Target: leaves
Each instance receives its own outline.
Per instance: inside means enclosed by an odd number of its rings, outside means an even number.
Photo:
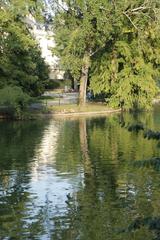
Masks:
[[[2,6],[0,9],[0,66],[0,88],[1,88],[7,85],[18,86],[22,88],[24,92],[26,92],[32,96],[36,96],[41,94],[44,90],[45,84],[48,79],[48,68],[45,63],[41,56],[40,48],[35,41],[32,36],[28,29],[28,26],[25,24],[23,19],[28,15],[29,15],[32,8],[35,7],[35,1],[30,0],[24,1],[17,0],[12,2],[2,1]]]
[[[64,69],[70,72],[73,78],[79,79],[81,74],[82,60],[86,51],[88,51],[91,57],[91,64],[89,76],[90,80],[90,89],[92,89],[95,95],[105,93],[108,104],[113,107],[122,107],[126,109],[137,108],[150,108],[152,101],[157,92],[157,80],[159,76],[160,51],[159,46],[160,42],[159,15],[160,6],[158,0],[142,2],[141,0],[117,1],[102,1],[90,0],[86,2],[82,0],[77,0],[73,2],[64,1],[65,10],[63,9],[56,14],[54,28],[56,45],[55,50],[60,58],[60,61]]]
[[[2,89],[0,89],[0,105],[4,107],[4,111],[12,117],[14,117],[18,118],[22,117],[22,113],[26,108],[31,100],[31,99],[28,94],[24,93],[21,88],[17,87],[12,87],[8,86],[10,87],[5,87]]]
[[[120,32],[119,36],[110,43],[110,48],[103,51],[100,56],[95,57],[92,67],[91,83],[90,87],[94,92],[94,94],[98,94],[101,92],[105,92],[108,96],[106,100],[111,107],[122,107],[126,109],[137,108],[147,108],[151,107],[153,98],[154,98],[158,90],[156,81],[159,77],[159,46],[160,34],[156,22],[151,19],[147,21],[143,21],[144,15],[139,16],[138,14],[137,19],[141,19],[141,27],[139,31],[134,30],[128,31],[130,24],[127,20],[118,18],[122,21],[119,28]],[[113,32],[116,31],[113,26]]]

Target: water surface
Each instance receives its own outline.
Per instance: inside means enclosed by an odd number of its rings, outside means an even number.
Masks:
[[[0,121],[0,239],[17,239],[92,240],[145,240],[160,239],[160,162],[155,158],[160,157],[160,141],[145,138],[145,132],[149,129],[160,132],[160,110],[158,106],[154,112],[135,114],[116,114],[105,117],[68,119],[62,119],[46,121],[16,122]],[[143,125],[143,130],[138,130],[131,128],[137,124]]]

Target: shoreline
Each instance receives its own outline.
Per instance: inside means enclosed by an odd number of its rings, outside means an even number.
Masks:
[[[36,113],[32,112],[30,117],[25,119],[13,119],[7,116],[1,115],[0,116],[0,120],[7,120],[20,121],[37,120],[39,118],[43,119],[46,118],[54,118],[71,117],[81,117],[86,116],[90,117],[99,116],[104,115],[102,116],[108,115],[114,113],[120,113],[121,111],[121,109],[107,109],[109,110],[101,111],[92,111],[86,112],[88,111],[80,112],[82,111],[76,112],[68,112],[70,111],[62,112],[52,112],[46,113],[40,112],[42,113]]]
[[[113,113],[117,113],[121,112],[121,109],[107,109],[109,110],[101,111],[94,111],[86,112],[88,111],[80,112],[81,111],[77,112],[61,112],[57,113],[59,112],[48,114],[54,117],[72,117],[77,116],[75,117],[82,116],[91,116],[96,115],[96,116],[100,115],[104,115]]]
[[[103,116],[116,113],[119,113],[123,110],[119,108],[119,109],[108,108],[106,107],[102,104],[92,104],[92,103],[80,108],[78,105],[71,104],[73,105],[68,105],[54,106],[54,108],[46,109],[37,111],[36,109],[28,112],[24,113],[24,117],[22,114],[22,118],[12,118],[11,116],[1,113],[0,116],[0,121],[6,120],[13,121],[24,121],[41,119],[58,118],[77,117],[81,117],[85,116],[92,117]],[[160,99],[154,99],[153,106],[159,105],[160,101]],[[26,113],[26,117],[25,115]]]

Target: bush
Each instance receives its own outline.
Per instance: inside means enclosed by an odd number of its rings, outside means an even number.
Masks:
[[[10,117],[19,119],[23,118],[23,115],[26,110],[28,106],[31,101],[31,97],[27,94],[23,92],[23,90],[19,87],[13,86],[15,87],[7,86],[2,89],[0,89],[0,102],[1,110]]]

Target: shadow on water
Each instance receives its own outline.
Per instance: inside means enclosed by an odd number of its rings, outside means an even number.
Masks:
[[[160,240],[160,217],[148,217],[146,218],[138,218],[133,221],[126,229],[122,230],[122,232],[135,232],[135,231],[145,227],[150,231],[153,232],[153,236],[154,235],[152,239],[150,240]]]
[[[160,158],[156,157],[158,158],[154,157],[156,158],[152,158],[147,160],[135,161],[133,165],[136,167],[140,168],[144,168],[144,167],[148,168],[152,168],[151,167],[156,170],[159,171],[160,171]]]
[[[160,131],[155,131],[149,128],[149,125],[152,126],[154,125],[152,124],[153,125],[149,124],[149,123],[145,115],[148,115],[148,119],[149,117],[151,120],[151,115],[155,113],[153,112],[145,113],[141,112],[143,113],[134,113],[130,114],[132,117],[132,119],[131,119],[127,122],[124,120],[123,113],[121,115],[119,119],[119,123],[121,127],[126,129],[130,132],[134,132],[136,134],[144,132],[143,133],[143,137],[149,140],[157,140],[158,142],[157,147],[160,147]]]
[[[35,147],[40,143],[43,133],[45,126],[48,122],[38,121],[15,122],[7,121],[0,121],[0,161],[1,171],[4,167],[5,170],[10,169],[14,166],[18,164],[18,167],[25,169],[30,168],[30,165],[28,160],[31,159],[34,155]]]
[[[145,131],[144,136],[145,139],[146,137],[149,141],[151,139],[160,140],[160,132],[158,131],[153,131],[149,129],[150,130]]]

